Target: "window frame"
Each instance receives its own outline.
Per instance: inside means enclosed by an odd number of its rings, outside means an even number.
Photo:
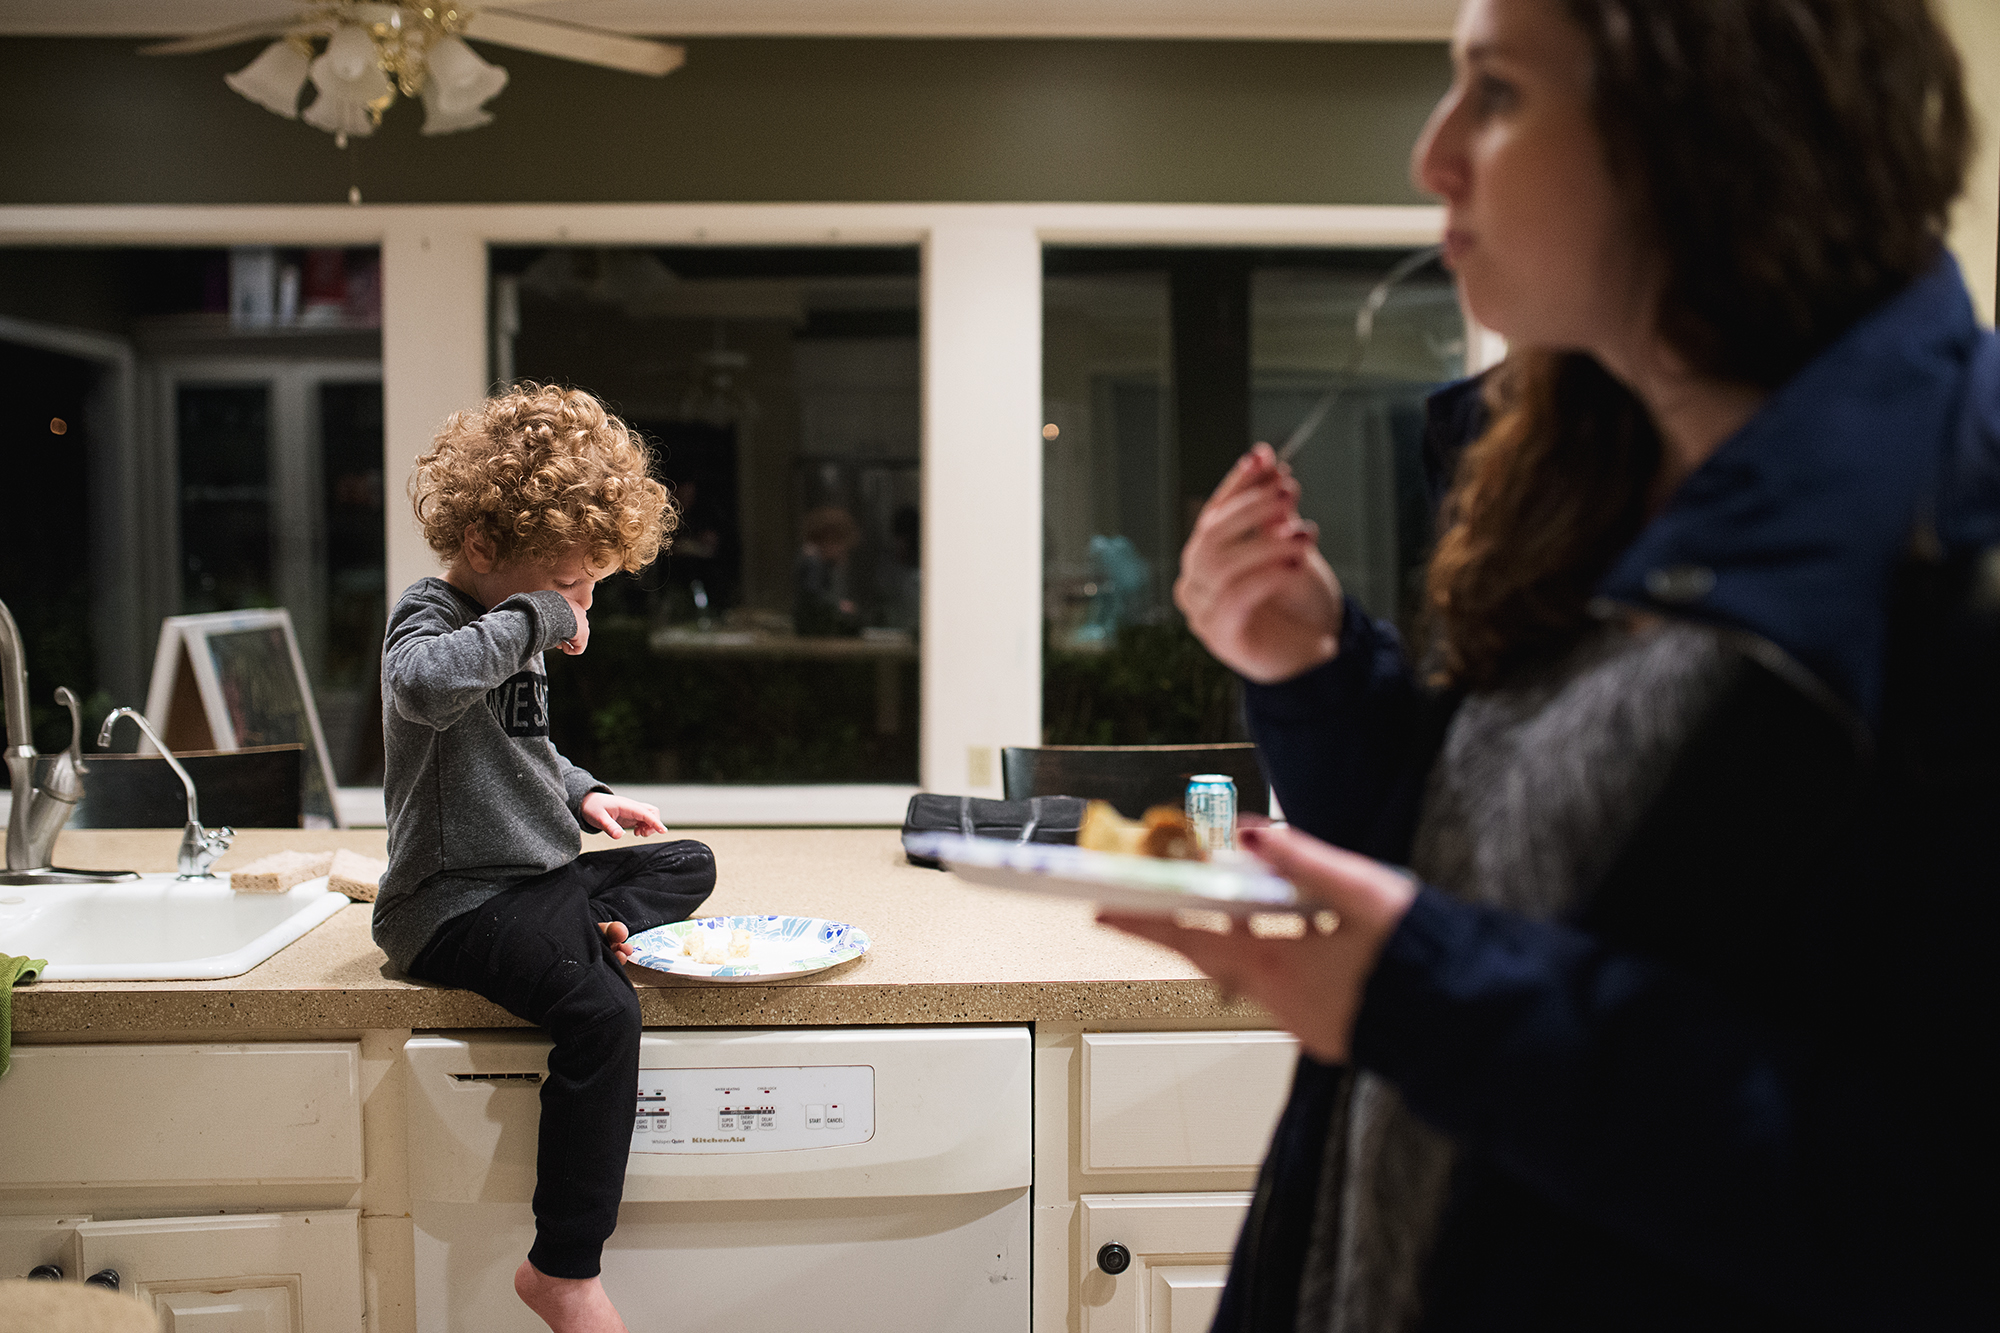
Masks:
[[[1042,674],[1041,282],[1043,246],[1396,247],[1434,244],[1442,234],[1443,210],[1437,206],[1090,204],[482,204],[478,205],[0,206],[0,246],[379,246],[382,259],[382,332],[386,479],[404,477],[442,419],[486,393],[489,368],[489,246],[914,245],[920,248],[923,632],[920,653],[919,778],[924,789],[992,796],[1000,794],[999,748],[1039,741]],[[914,787],[627,787],[683,824],[894,824]],[[391,594],[438,568],[414,523],[392,505],[385,538]],[[1477,369],[1499,359],[1498,339],[1473,327],[1466,364]],[[364,817],[379,810],[379,792],[354,788],[343,795],[343,810]]]

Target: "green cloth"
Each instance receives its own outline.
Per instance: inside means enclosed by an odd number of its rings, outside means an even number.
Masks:
[[[0,978],[5,984],[0,986],[0,1076],[4,1076],[11,1065],[12,1011],[12,991],[14,986],[32,982],[47,965],[47,959],[32,959],[25,956],[0,956]]]

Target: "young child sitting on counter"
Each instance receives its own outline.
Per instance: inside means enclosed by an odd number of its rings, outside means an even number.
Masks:
[[[616,571],[639,571],[661,552],[677,519],[667,490],[649,476],[646,448],[587,392],[524,384],[450,418],[416,466],[408,490],[428,543],[449,566],[443,578],[425,578],[405,591],[389,616],[382,663],[389,863],[373,913],[374,940],[410,976],[471,990],[549,1031],[554,1043],[541,1093],[534,1245],[514,1276],[517,1295],[557,1333],[622,1333],[626,1328],[599,1281],[601,1248],[616,1226],[636,1102],[640,1037],[639,1002],[622,968],[631,934],[690,916],[711,893],[716,873],[709,848],[687,840],[581,854],[581,831],[665,833],[655,807],[620,797],[559,754],[549,735],[544,651],[585,652],[594,584]]]

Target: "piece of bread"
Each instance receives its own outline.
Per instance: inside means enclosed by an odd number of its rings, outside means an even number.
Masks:
[[[1156,859],[1201,860],[1206,859],[1183,812],[1164,805],[1149,808],[1141,821],[1126,821],[1107,801],[1092,801],[1087,805],[1077,844],[1085,849],[1151,857]]]
[[[341,848],[333,854],[329,876],[329,887],[357,902],[372,902],[376,900],[380,878],[387,868],[386,861],[365,857]]]
[[[308,880],[328,874],[333,862],[334,852],[311,853],[286,851],[266,856],[230,872],[230,886],[235,892],[252,893],[282,893]]]

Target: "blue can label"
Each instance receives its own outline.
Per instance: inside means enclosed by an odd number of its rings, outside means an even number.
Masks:
[[[1234,849],[1237,795],[1233,781],[1228,775],[1204,774],[1192,777],[1186,792],[1186,812],[1196,841],[1205,853]]]

